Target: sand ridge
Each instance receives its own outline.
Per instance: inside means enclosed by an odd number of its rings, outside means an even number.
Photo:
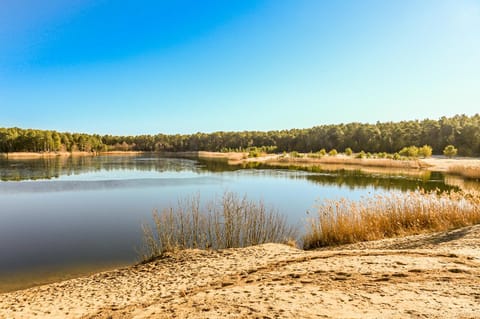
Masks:
[[[303,251],[286,245],[268,244],[253,247],[215,251],[188,250],[174,253],[153,262],[66,281],[0,295],[0,318],[407,318],[480,318],[480,225],[449,232],[362,243],[315,251]]]

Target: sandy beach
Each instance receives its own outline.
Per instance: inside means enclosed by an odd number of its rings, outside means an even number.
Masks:
[[[153,262],[0,295],[0,318],[480,318],[480,225],[448,232],[368,242],[315,251],[304,251],[282,244],[266,244],[248,248],[217,251],[186,250],[174,253]]]

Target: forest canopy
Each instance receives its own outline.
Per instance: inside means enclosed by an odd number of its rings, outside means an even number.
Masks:
[[[405,147],[430,145],[434,154],[441,154],[447,145],[454,145],[458,150],[458,154],[464,156],[480,156],[480,114],[472,116],[460,115],[432,120],[428,119],[396,122],[379,122],[375,124],[355,123],[316,126],[311,128],[268,131],[223,132],[168,135],[164,134],[129,136],[121,136],[60,132],[49,130],[44,130],[13,128],[0,128],[0,153],[17,152],[29,152],[84,151],[89,152],[112,151],[209,151],[242,151],[254,147],[264,148],[277,152],[316,152],[322,149],[344,150],[348,148],[356,152],[362,151],[375,153],[384,152],[391,153],[398,152]]]

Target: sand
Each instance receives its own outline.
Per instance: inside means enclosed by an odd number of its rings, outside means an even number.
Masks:
[[[480,318],[480,225],[449,232],[362,243],[315,251],[303,251],[286,245],[268,244],[253,247],[215,251],[190,250],[178,252],[153,262],[0,295],[0,318],[377,318]]]

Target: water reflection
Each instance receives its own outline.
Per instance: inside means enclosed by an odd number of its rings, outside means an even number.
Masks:
[[[394,190],[399,190],[403,191],[421,189],[429,191],[436,190],[444,191],[455,190],[459,190],[465,182],[461,183],[456,179],[451,183],[452,179],[439,172],[433,172],[425,170],[403,170],[396,168],[392,169],[380,168],[359,168],[358,166],[332,165],[303,165],[256,163],[250,163],[235,165],[229,165],[224,161],[204,161],[200,161],[204,168],[210,171],[219,172],[232,171],[244,169],[267,170],[270,175],[272,171],[278,170],[299,171],[306,172],[312,174],[296,175],[289,175],[290,178],[303,178],[320,185],[334,185],[351,189],[371,187],[375,189]],[[479,187],[480,183],[472,182]],[[473,187],[470,181],[469,188]]]
[[[97,156],[93,157],[62,157],[31,159],[0,159],[0,179],[3,181],[13,181],[34,180],[58,178],[61,176],[69,176],[101,171],[130,170],[149,172],[153,171],[158,172],[193,172],[198,171],[194,161],[185,159],[175,159],[147,156]]]
[[[302,165],[251,163],[235,165],[229,165],[226,161],[218,160],[198,160],[165,158],[159,156],[143,155],[138,156],[107,156],[85,157],[63,157],[32,159],[0,159],[0,180],[5,181],[32,181],[56,179],[65,179],[64,183],[52,184],[50,191],[111,188],[116,187],[134,187],[139,183],[153,186],[162,184],[177,183],[179,175],[160,175],[151,173],[180,173],[192,183],[202,173],[221,173],[250,170],[254,170],[257,176],[266,175],[273,176],[279,172],[290,171],[284,176],[293,179],[305,179],[315,184],[345,186],[351,189],[370,187],[388,190],[413,190],[420,188],[427,190],[457,190],[465,187],[476,190],[480,190],[480,183],[471,181],[467,182],[461,178],[448,176],[441,173],[422,170],[410,170],[350,167],[334,165],[324,165],[320,166]],[[8,187],[9,191],[38,191],[45,188],[39,183],[26,186]],[[109,180],[108,173],[112,171],[128,171],[132,174],[117,177],[122,182]],[[93,177],[92,173],[106,172],[103,179],[98,176],[102,183],[96,183],[91,181]],[[78,176],[89,174],[86,182],[78,181]],[[162,177],[162,181],[143,180]],[[67,182],[68,177],[75,177],[75,182]],[[305,172],[310,174],[292,174],[291,172]],[[0,185],[0,191],[8,189]]]

